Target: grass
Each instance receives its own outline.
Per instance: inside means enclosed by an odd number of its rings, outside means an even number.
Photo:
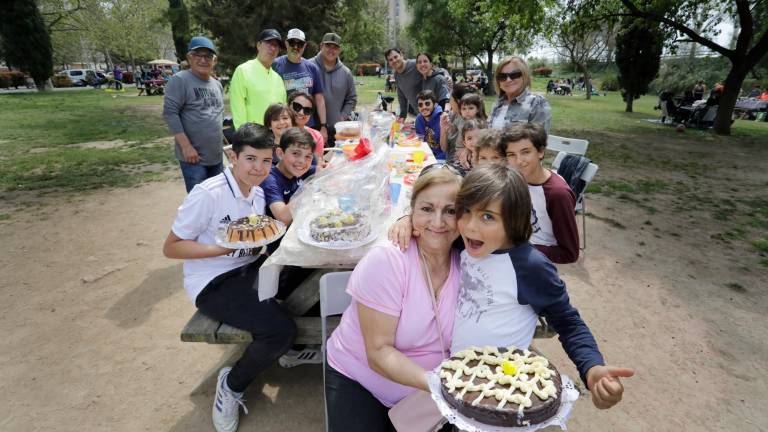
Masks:
[[[0,147],[2,154],[0,161],[0,190],[8,191],[56,190],[77,191],[108,186],[128,186],[158,177],[157,166],[174,163],[173,151],[167,144],[154,142],[159,138],[167,136],[168,132],[160,114],[161,97],[132,97],[133,88],[125,93],[112,94],[99,90],[14,94],[0,95]],[[114,148],[84,148],[72,144],[121,140]]]

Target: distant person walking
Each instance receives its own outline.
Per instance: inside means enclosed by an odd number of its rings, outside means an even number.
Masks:
[[[120,67],[116,64],[113,70],[113,76],[115,84],[115,90],[122,90],[123,88],[122,82],[123,78],[123,73]]]
[[[222,84],[211,75],[217,61],[215,45],[207,38],[200,36],[191,39],[186,57],[191,69],[179,72],[171,77],[165,89],[163,116],[175,140],[175,153],[179,163],[188,193],[198,184],[209,178],[219,174],[223,171],[222,154],[223,132],[222,127],[224,102]]]

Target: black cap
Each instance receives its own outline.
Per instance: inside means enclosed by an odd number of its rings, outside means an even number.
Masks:
[[[280,34],[277,30],[273,29],[265,29],[260,33],[258,41],[260,42],[264,41],[273,40],[277,40],[282,41]]]

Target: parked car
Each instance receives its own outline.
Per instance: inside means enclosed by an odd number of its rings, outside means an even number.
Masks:
[[[60,71],[57,75],[63,75],[68,77],[72,82],[74,86],[84,86],[88,85],[88,75],[90,74],[91,76],[95,75],[95,71],[88,69],[69,69]]]

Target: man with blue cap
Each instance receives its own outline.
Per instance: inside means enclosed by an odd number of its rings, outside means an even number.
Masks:
[[[195,185],[222,172],[223,168],[222,157],[222,148],[223,138],[222,125],[224,105],[223,100],[223,89],[221,83],[211,75],[217,60],[215,46],[211,40],[201,35],[191,38],[186,56],[190,68],[174,75],[167,84],[164,97],[163,116],[175,140],[175,153],[181,168],[187,192],[190,192]]]

